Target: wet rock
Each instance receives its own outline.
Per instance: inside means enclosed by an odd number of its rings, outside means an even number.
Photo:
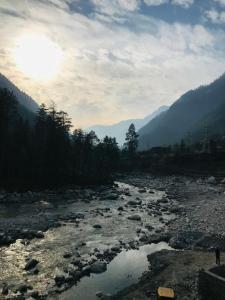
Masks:
[[[172,213],[179,213],[183,211],[184,210],[184,206],[180,205],[178,206],[173,206],[168,210]]]
[[[137,234],[141,233],[141,228],[137,228],[136,231],[136,233],[139,233]]]
[[[221,184],[225,184],[225,178],[224,177],[221,181]]]
[[[95,224],[94,226],[93,224],[93,228],[97,229],[101,229],[103,227],[99,224]]]
[[[120,206],[120,208],[119,206],[117,210],[119,211],[123,211],[124,210],[123,206]]]
[[[141,219],[140,215],[136,214],[128,216],[128,219],[131,220],[137,221],[141,221]]]
[[[115,246],[111,248],[111,250],[118,253],[119,251],[120,253],[120,247],[119,246]]]
[[[128,205],[135,206],[139,205],[143,202],[141,200],[139,201],[131,200],[127,202]]]
[[[105,262],[98,261],[94,262],[94,263],[90,265],[90,273],[96,273],[96,274],[105,272],[107,268],[107,264]]]
[[[77,259],[78,260],[73,260],[71,263],[75,266],[76,266],[81,269],[83,266],[83,265],[82,261]]]
[[[75,216],[76,219],[84,219],[85,217],[86,216],[82,213],[77,213]]]
[[[56,284],[56,285],[60,287],[62,285],[66,282],[66,279],[64,275],[56,275],[54,279]]]
[[[214,176],[210,176],[207,180],[208,183],[211,184],[216,184],[216,178]]]
[[[191,231],[187,231],[185,232],[180,232],[175,236],[171,237],[171,238],[169,241],[169,245],[174,248],[177,249],[190,249],[194,246],[195,246],[202,240],[204,236],[203,233],[199,232]]]
[[[66,259],[71,257],[72,255],[72,253],[68,252],[67,252],[63,254],[63,257],[66,258]]]
[[[146,193],[146,189],[142,188],[143,189],[139,189],[138,192],[141,193]]]
[[[96,297],[101,298],[103,295],[103,293],[99,291],[99,292],[96,293]]]
[[[38,299],[39,297],[39,292],[37,291],[33,291],[29,294],[30,296],[31,297],[35,299]]]
[[[117,196],[119,195],[115,193],[111,193],[109,194],[105,197],[109,200],[117,200],[119,196]]]
[[[69,273],[69,275],[71,275],[75,281],[79,281],[82,276],[82,272],[77,270],[73,270],[72,272],[72,269]]]
[[[148,236],[147,236],[144,234],[140,236],[139,241],[141,242],[145,242],[143,243],[148,242]]]
[[[27,271],[32,269],[39,263],[38,260],[34,259],[30,258],[32,259],[29,259],[24,268],[26,271],[27,269]]]
[[[1,290],[2,295],[7,295],[9,290],[8,285],[6,284],[4,284],[2,288],[2,292]]]
[[[40,239],[43,238],[44,238],[44,233],[42,231],[38,231],[35,233],[35,237]]]
[[[28,285],[24,284],[21,284],[21,285],[17,287],[16,292],[25,293],[26,293],[28,289],[32,289],[32,287]]]
[[[145,224],[145,228],[149,230],[150,231],[151,231],[155,228],[153,226],[149,224]]]
[[[48,209],[53,207],[53,205],[47,201],[41,200],[40,202],[40,206],[45,209]]]
[[[82,276],[88,276],[91,272],[90,266],[86,266],[82,269],[81,273],[82,271]]]

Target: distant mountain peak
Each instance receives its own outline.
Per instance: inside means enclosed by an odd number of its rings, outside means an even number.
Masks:
[[[131,123],[134,123],[136,130],[138,130],[156,116],[169,108],[166,106],[161,106],[155,111],[144,118],[142,120],[141,118],[137,119],[131,119],[123,120],[119,122],[112,125],[96,125],[89,127],[84,130],[88,131],[93,130],[97,135],[100,139],[102,139],[107,135],[111,137],[116,137],[116,139],[119,145],[123,145],[125,141],[125,136],[128,129]]]

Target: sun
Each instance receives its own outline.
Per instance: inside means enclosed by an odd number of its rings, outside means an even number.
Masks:
[[[14,56],[17,67],[27,76],[33,79],[40,80],[49,80],[55,77],[59,71],[63,56],[62,49],[61,51],[60,47],[45,36],[37,35],[24,35],[19,38],[17,45],[14,51]]]

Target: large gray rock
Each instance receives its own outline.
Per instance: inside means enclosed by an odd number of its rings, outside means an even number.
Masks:
[[[141,219],[140,215],[136,214],[128,216],[128,219],[131,220],[137,221],[141,221]]]
[[[95,262],[94,263],[90,265],[90,273],[101,273],[105,272],[107,268],[107,264],[105,262],[97,261]]]
[[[211,184],[215,184],[216,182],[216,178],[214,176],[210,176],[207,180],[207,182]]]
[[[131,200],[127,202],[127,204],[133,206],[139,205],[143,202],[141,200],[139,201]]]

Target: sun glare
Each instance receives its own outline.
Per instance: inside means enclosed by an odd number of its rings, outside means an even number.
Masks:
[[[42,80],[49,80],[53,78],[58,73],[62,59],[63,55],[61,50],[59,46],[53,42],[48,38],[44,36],[32,35],[26,35],[19,38],[17,47],[14,52],[14,55],[17,67],[26,75],[33,79]]]

